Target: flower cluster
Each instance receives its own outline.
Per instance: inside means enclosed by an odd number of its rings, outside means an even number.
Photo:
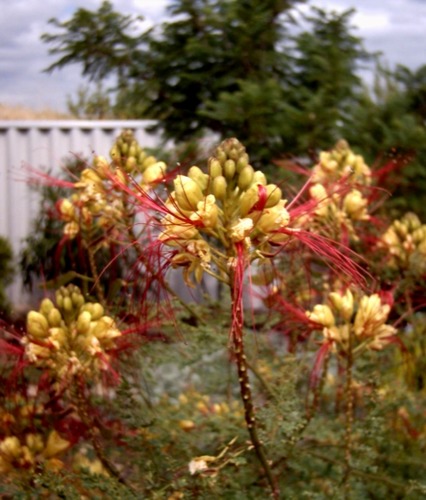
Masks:
[[[244,147],[237,139],[233,138],[222,142],[208,161],[208,172],[204,173],[198,166],[192,166],[186,175],[178,175],[174,180],[174,189],[165,204],[166,213],[161,222],[162,230],[159,239],[165,244],[176,249],[171,265],[183,267],[186,280],[191,285],[189,275],[193,272],[196,281],[200,281],[204,271],[210,271],[212,262],[221,275],[227,275],[226,267],[233,263],[238,245],[243,245],[248,263],[268,253],[270,243],[279,242],[287,237],[278,231],[289,224],[290,218],[280,187],[268,183],[263,172],[252,167]]]
[[[393,326],[386,324],[391,309],[389,304],[383,303],[379,294],[363,295],[357,299],[349,288],[344,292],[333,292],[329,294],[329,304],[317,304],[312,311],[307,311],[306,314],[310,321],[322,330],[324,341],[333,343],[341,353],[346,353],[350,350],[356,353],[365,349],[380,350],[393,339],[397,331]]]
[[[362,156],[354,154],[346,140],[342,139],[336,143],[335,147],[329,151],[322,151],[319,156],[319,162],[314,166],[312,178],[312,182],[316,183],[327,184],[345,178],[349,179],[351,183],[358,184],[369,185],[371,181],[371,169],[366,165]]]
[[[309,192],[312,199],[316,202],[315,213],[317,220],[321,221],[328,226],[340,228],[344,226],[351,236],[357,239],[353,225],[355,221],[369,220],[369,216],[367,208],[368,202],[359,188],[370,184],[371,178],[371,171],[364,161],[363,157],[352,152],[346,141],[341,139],[331,151],[324,151],[320,153],[318,164],[314,166],[311,179],[312,183]]]
[[[115,347],[115,340],[122,335],[115,322],[111,317],[105,315],[103,306],[99,303],[86,302],[78,287],[73,284],[59,289],[56,293],[56,305],[48,298],[43,300],[38,311],[30,311],[27,316],[27,332],[22,341],[25,346],[25,353],[28,360],[39,367],[48,368],[59,380],[78,373],[94,377],[102,370],[108,369],[110,356],[107,352]]]
[[[74,192],[70,197],[59,200],[57,207],[60,218],[65,222],[64,234],[72,240],[80,231],[88,231],[96,227],[105,231],[109,230],[122,220],[125,210],[125,201],[122,196],[122,192],[116,189],[114,181],[117,177],[120,182],[127,181],[122,171],[130,175],[139,184],[142,189],[148,189],[163,179],[166,172],[166,164],[147,154],[140,146],[135,139],[132,131],[126,130],[118,137],[110,152],[111,162],[101,156],[96,156],[91,167],[83,170],[78,181],[74,183]]]
[[[426,256],[426,225],[422,223],[416,214],[412,213],[407,213],[399,220],[395,220],[380,238],[379,246],[386,249],[389,253],[391,257],[389,264],[394,268],[405,269],[413,267],[417,262],[420,264],[421,270],[426,271],[424,263]]]
[[[53,429],[46,438],[37,433],[28,433],[20,439],[16,436],[12,435],[6,437],[0,441],[0,474],[6,474],[17,469],[34,470],[38,464],[42,463],[49,468],[56,470],[62,468],[63,464],[57,457],[71,446],[70,442],[64,439]]]

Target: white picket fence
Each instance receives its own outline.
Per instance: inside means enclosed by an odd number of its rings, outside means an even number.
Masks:
[[[8,238],[11,243],[16,260],[22,247],[22,241],[30,232],[31,222],[37,213],[40,199],[28,183],[28,167],[46,172],[50,170],[57,173],[64,164],[64,160],[72,155],[79,155],[85,158],[91,158],[94,153],[108,157],[109,150],[114,140],[123,129],[132,129],[142,147],[156,147],[159,143],[158,137],[146,133],[146,129],[153,121],[70,121],[66,120],[56,121],[0,121],[0,235]],[[8,295],[16,308],[24,308],[32,301],[23,289],[21,281],[18,277],[8,290]]]

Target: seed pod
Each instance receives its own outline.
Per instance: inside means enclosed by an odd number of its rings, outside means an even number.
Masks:
[[[208,168],[210,177],[214,179],[216,177],[222,175],[222,169],[221,162],[215,157],[210,157],[208,161]]]
[[[247,165],[247,166],[243,168],[239,175],[238,182],[238,187],[242,190],[244,191],[248,189],[251,185],[253,183],[254,171],[253,167],[249,165]]]
[[[227,180],[231,180],[234,176],[236,169],[236,165],[234,160],[230,159],[229,159],[225,162],[224,167],[224,173]]]
[[[215,198],[220,200],[224,200],[226,196],[227,186],[227,182],[224,176],[218,176],[213,179],[212,190],[213,194]]]
[[[267,199],[266,202],[265,207],[268,208],[275,206],[280,201],[282,197],[282,193],[281,189],[277,186],[273,184],[270,184],[266,186]]]

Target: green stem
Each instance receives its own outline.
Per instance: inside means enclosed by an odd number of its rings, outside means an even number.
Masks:
[[[266,477],[271,488],[273,497],[279,499],[279,493],[274,479],[272,475],[271,468],[266,456],[263,446],[258,436],[257,425],[248,372],[248,365],[244,351],[243,332],[243,314],[241,301],[234,305],[234,291],[231,285],[231,289],[233,304],[232,311],[235,316],[233,319],[232,338],[239,379],[240,392],[244,408],[246,425],[250,436],[251,441],[258,459],[264,470]]]
[[[351,471],[351,457],[352,439],[353,417],[353,407],[354,401],[352,383],[353,354],[352,349],[352,331],[349,336],[349,344],[347,353],[346,368],[345,401],[346,399],[345,418],[345,473],[343,481],[348,495],[349,479]]]
[[[94,284],[96,291],[97,297],[100,303],[105,307],[106,303],[104,292],[100,282],[99,275],[97,269],[95,258],[95,253],[91,245],[87,244],[86,248],[87,248],[88,255],[90,268],[94,279]]]

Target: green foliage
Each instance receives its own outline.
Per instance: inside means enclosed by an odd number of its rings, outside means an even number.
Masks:
[[[57,32],[43,35],[43,41],[51,45],[50,54],[60,56],[47,70],[52,71],[74,63],[81,64],[83,76],[100,83],[113,76],[117,82],[108,105],[105,94],[81,95],[71,105],[75,112],[88,116],[110,114],[120,118],[146,118],[158,121],[151,129],[178,143],[198,139],[212,132],[222,137],[236,135],[250,148],[254,163],[269,163],[280,157],[305,156],[315,157],[319,149],[325,149],[342,137],[346,138],[372,162],[390,156],[414,161],[402,169],[396,168],[386,187],[395,194],[390,205],[396,217],[409,209],[426,216],[422,200],[426,191],[425,168],[425,66],[413,71],[401,65],[393,72],[377,68],[377,83],[373,91],[363,90],[358,71],[374,57],[365,50],[351,23],[354,10],[338,13],[314,7],[295,28],[297,1],[270,0],[263,2],[248,0],[237,2],[225,0],[175,0],[168,6],[170,17],[162,24],[144,32],[139,29],[136,18],[114,11],[111,3],[105,2],[94,12],[80,7],[67,22],[51,21]]]
[[[67,106],[70,113],[75,117],[79,119],[101,119],[112,118],[112,113],[110,97],[106,91],[102,88],[102,84],[98,83],[95,90],[92,92],[89,87],[80,87],[74,100],[69,96],[67,100]]]
[[[33,227],[29,236],[25,239],[19,262],[24,284],[31,291],[41,278],[46,281],[52,280],[65,271],[73,269],[84,274],[88,271],[87,267],[74,268],[76,249],[70,249],[69,255],[60,252],[62,228],[63,224],[55,215],[56,209],[55,205],[62,196],[67,192],[65,188],[58,186],[41,185],[37,188],[40,192],[40,204],[38,213],[33,221]],[[65,176],[69,179],[78,174],[84,167],[87,161],[78,157],[68,159]]]
[[[415,211],[423,220],[426,215],[424,204],[422,200],[426,191],[426,171],[424,166],[426,161],[426,133],[425,122],[421,115],[422,88],[413,74],[411,84],[407,82],[410,72],[401,66],[393,73],[379,66],[377,70],[375,83],[372,93],[367,92],[361,97],[360,104],[353,111],[353,123],[344,127],[344,135],[358,150],[362,150],[370,162],[377,160],[380,153],[382,166],[393,161],[395,165],[384,188],[388,188],[393,195],[388,204],[388,208],[392,210],[395,218],[407,211]],[[416,74],[423,75],[425,67],[420,67]],[[401,86],[402,74],[405,79]]]
[[[42,40],[47,43],[56,45],[48,51],[53,55],[60,55],[59,59],[45,69],[49,72],[71,64],[78,63],[83,65],[83,75],[97,82],[101,81],[112,74],[116,74],[120,84],[125,84],[125,79],[132,64],[133,54],[141,40],[140,36],[134,37],[129,33],[133,30],[134,25],[140,18],[134,18],[114,12],[112,4],[108,1],[104,1],[96,12],[82,8],[77,9],[70,21],[61,22],[53,17],[48,22],[63,32],[58,34],[42,34]]]

